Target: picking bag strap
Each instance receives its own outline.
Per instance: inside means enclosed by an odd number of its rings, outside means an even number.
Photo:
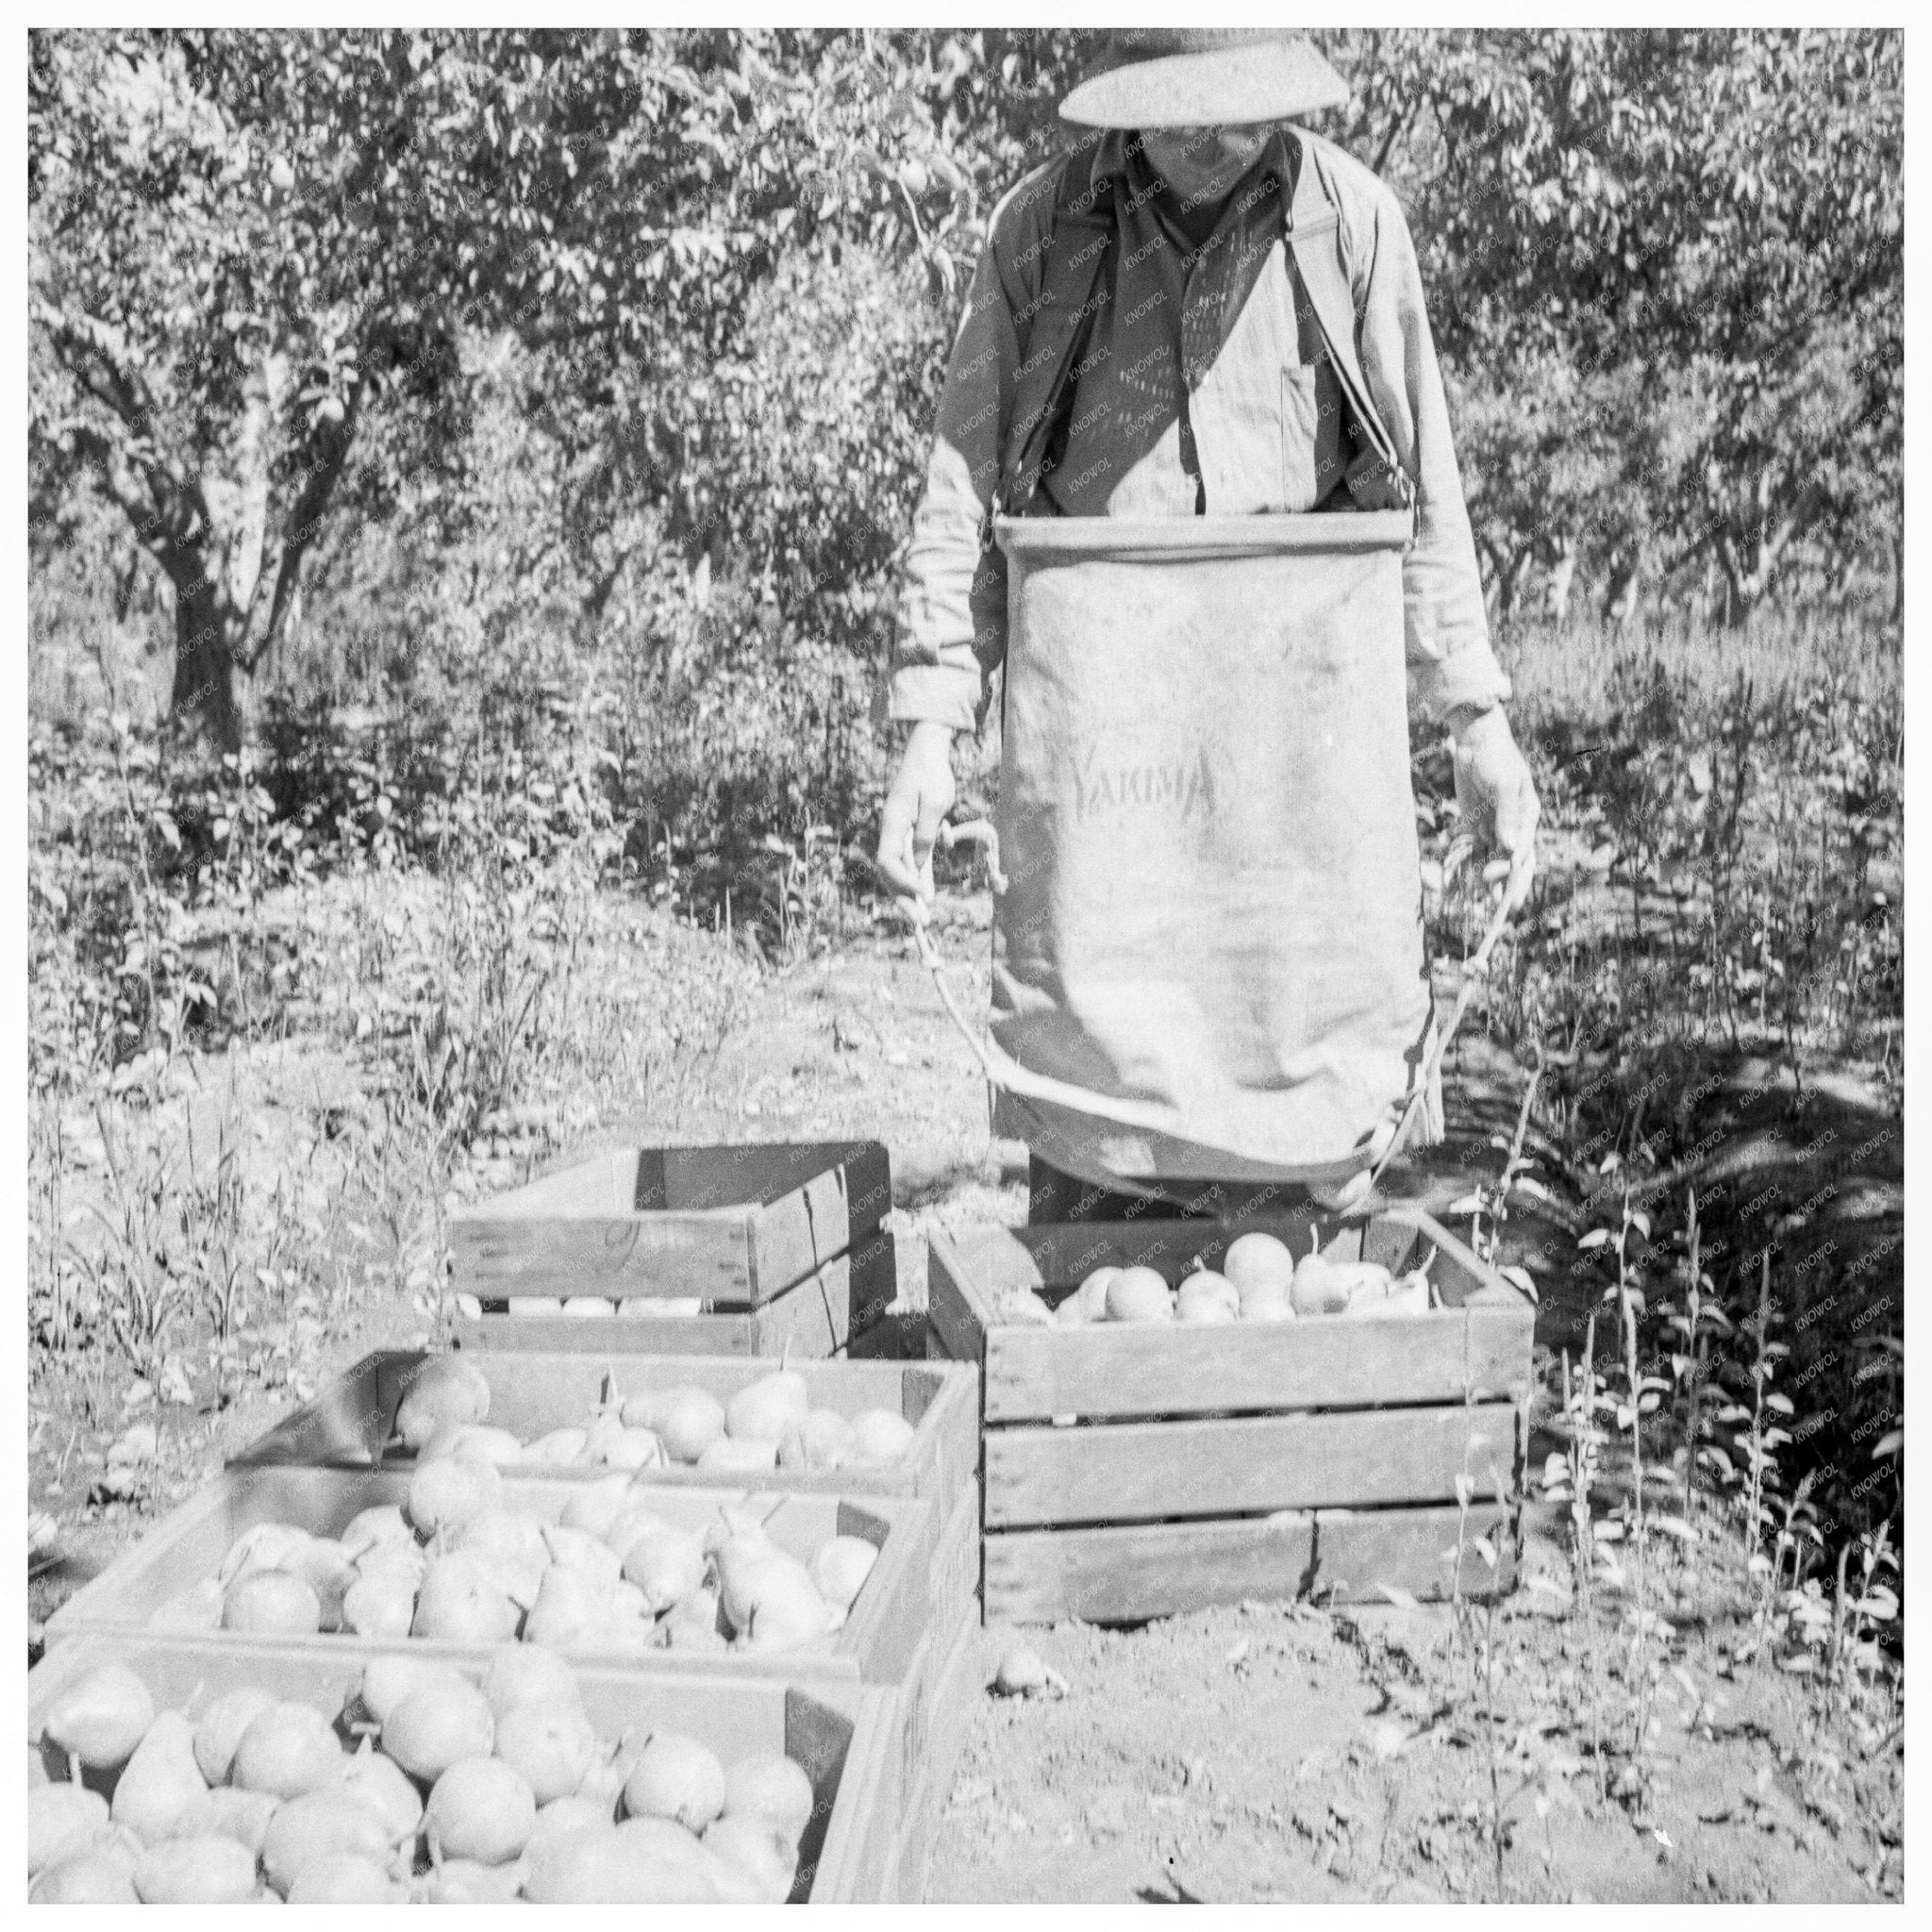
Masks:
[[[1045,250],[1041,287],[1037,308],[1021,342],[1022,363],[1001,476],[998,506],[1005,514],[1025,514],[1037,493],[1069,404],[1072,375],[1092,336],[1118,230],[1114,176],[1097,174],[1074,185],[1077,172],[1070,167],[1063,177]]]
[[[1356,349],[1354,302],[1341,251],[1339,214],[1310,164],[1305,149],[1300,149],[1286,238],[1339,381],[1373,449],[1393,476],[1407,480],[1390,436],[1371,398]]]

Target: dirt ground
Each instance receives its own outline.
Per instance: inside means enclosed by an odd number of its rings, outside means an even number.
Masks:
[[[1447,1607],[1236,1605],[1118,1631],[1076,1624],[979,1635],[986,1678],[1010,1643],[1023,1640],[1067,1680],[1064,1697],[978,1698],[928,1876],[931,1899],[1217,1901],[1385,1899],[1856,1901],[1903,1897],[1901,1740],[1825,1707],[1810,1682],[1734,1656],[1739,1624],[1722,1614],[1679,1619],[1639,1778],[1607,1794],[1584,1761],[1586,1709],[1602,1671],[1568,1611],[1568,1556],[1549,1535],[1546,1505],[1526,1546],[1527,1587],[1503,1607],[1490,1634],[1507,1678],[1500,1698],[1481,1690],[1474,1633]],[[763,976],[701,1082],[585,1125],[569,1152],[637,1141],[878,1136],[891,1148],[902,1302],[924,1303],[925,1233],[939,1224],[1024,1219],[1024,1149],[989,1141],[980,1073],[902,935],[882,929],[808,964]],[[325,1322],[297,1312],[279,1332],[289,1369],[275,1393],[170,1407],[152,1496],[103,1505],[91,1486],[117,1425],[111,1392],[42,1391],[30,1456],[30,1504],[58,1517],[66,1560],[29,1590],[39,1618],[315,1383],[376,1346],[413,1343],[431,1332],[431,1307],[396,1266],[365,1273]],[[293,1042],[254,1050],[237,1067],[238,1097],[269,1156],[312,1168],[331,1110],[354,1105],[359,1065],[351,1055]],[[1476,1039],[1451,1058],[1451,1141],[1412,1166],[1400,1191],[1438,1208],[1468,1189],[1472,1161],[1495,1166],[1486,1137],[1514,1116],[1521,1078]],[[944,907],[953,985],[969,1012],[983,1007],[988,901],[982,893]],[[1491,1771],[1490,1739],[1508,1732],[1536,1740],[1544,1770],[1533,1787]],[[1547,1222],[1512,1224],[1515,1243],[1574,1242],[1569,1216],[1554,1203]],[[149,1131],[180,1133],[214,1090],[210,1077]],[[513,1162],[478,1170],[477,1186],[517,1179]],[[1489,1818],[1507,1820],[1500,1877]]]
[[[1735,1669],[1714,1644],[1692,1643],[1660,1711],[1649,1798],[1635,1808],[1598,1794],[1587,1770],[1573,1774],[1538,1815],[1538,1790],[1501,1786],[1507,1841],[1500,1884],[1485,1831],[1490,1783],[1482,1740],[1456,1717],[1448,1689],[1470,1675],[1448,1607],[1360,1607],[1330,1612],[1306,1605],[1249,1603],[1117,1631],[1070,1624],[1046,1631],[982,1633],[990,1675],[1005,1645],[1024,1640],[1068,1681],[1065,1697],[982,1698],[941,1828],[926,1895],[934,1900],[1214,1902],[1508,1899],[1561,1902],[1853,1902],[1897,1894],[1897,1802],[1884,1763],[1830,1774],[1804,1696],[1772,1670]],[[1556,1728],[1590,1662],[1565,1617],[1541,1613],[1521,1597],[1505,1611],[1519,1680]]]

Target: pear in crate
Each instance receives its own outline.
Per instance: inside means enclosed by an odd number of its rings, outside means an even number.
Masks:
[[[312,1541],[309,1532],[296,1525],[278,1522],[264,1522],[251,1525],[226,1551],[216,1575],[225,1590],[254,1574],[287,1570],[291,1560]]]
[[[218,1836],[175,1839],[151,1847],[134,1866],[134,1884],[143,1905],[240,1904],[251,1900],[256,1890],[256,1857],[233,1839]]]
[[[541,1855],[530,1858],[523,1896],[534,1905],[716,1903],[720,1894],[714,1861],[694,1837],[682,1832],[689,1848],[666,1838],[658,1828],[681,1833],[682,1828],[656,1819],[639,1819],[614,1826],[583,1829],[560,1835],[546,1843]]]
[[[1174,1294],[1158,1272],[1145,1265],[1124,1269],[1108,1282],[1106,1293],[1107,1318],[1112,1322],[1134,1324],[1155,1324],[1170,1322],[1174,1316]]]
[[[706,1573],[706,1557],[701,1539],[694,1533],[667,1525],[658,1531],[649,1531],[632,1541],[624,1557],[624,1577],[641,1592],[646,1607],[651,1614],[661,1613],[702,1586]]]
[[[316,1592],[304,1578],[280,1571],[255,1571],[229,1586],[224,1598],[223,1627],[226,1630],[257,1635],[298,1636],[314,1634],[322,1628],[323,1609]]]
[[[396,1879],[384,1862],[349,1853],[332,1853],[311,1861],[297,1876],[285,1897],[290,1905],[387,1905],[407,1903],[408,1888]]]
[[[525,1873],[520,1862],[493,1866],[468,1859],[446,1858],[420,1880],[414,1897],[424,1903],[486,1905],[515,1903]]]
[[[425,1537],[456,1529],[474,1517],[500,1508],[503,1501],[502,1476],[494,1465],[472,1457],[449,1457],[420,1465],[411,1479],[406,1505],[410,1521]]]
[[[1297,1317],[1311,1317],[1338,1313],[1347,1306],[1352,1287],[1346,1265],[1331,1261],[1315,1248],[1297,1263],[1290,1296]]]
[[[573,1427],[562,1427],[549,1432],[526,1445],[522,1460],[525,1466],[560,1468],[574,1466],[582,1458],[588,1441],[588,1430]]]
[[[525,1455],[522,1440],[509,1431],[493,1425],[468,1424],[450,1426],[439,1431],[418,1453],[420,1462],[454,1456],[470,1456],[505,1470],[521,1462]]]
[[[226,1783],[241,1739],[254,1720],[279,1701],[271,1692],[257,1686],[241,1686],[219,1695],[203,1712],[194,1728],[193,1747],[196,1762],[207,1784],[213,1785]]]
[[[1052,1326],[1057,1324],[1057,1313],[1042,1298],[1029,1290],[1013,1289],[1002,1297],[994,1312],[994,1320],[1002,1325]]]
[[[492,1867],[508,1863],[521,1855],[534,1826],[537,1807],[530,1785],[519,1770],[500,1757],[477,1756],[457,1761],[438,1776],[425,1811],[425,1833],[432,1859],[468,1859]]]
[[[1103,1322],[1108,1318],[1108,1294],[1111,1284],[1124,1271],[1117,1266],[1104,1265],[1091,1272],[1081,1282],[1074,1294],[1067,1298],[1057,1312],[1057,1322],[1063,1325],[1079,1325]]]
[[[624,1787],[624,1806],[627,1816],[670,1818],[691,1832],[699,1832],[723,1812],[725,1793],[724,1770],[716,1756],[702,1742],[677,1731],[657,1731],[646,1740]]]
[[[466,1520],[446,1538],[451,1550],[470,1556],[495,1583],[502,1592],[524,1609],[533,1604],[543,1574],[551,1559],[541,1524],[534,1519],[499,1507]]]
[[[499,1725],[510,1711],[527,1704],[581,1714],[583,1706],[575,1675],[570,1668],[547,1651],[523,1644],[505,1644],[495,1649],[480,1688]]]
[[[814,1554],[810,1567],[811,1579],[826,1601],[841,1609],[850,1609],[879,1555],[878,1547],[865,1539],[841,1534],[826,1541]]]
[[[777,1447],[777,1465],[784,1470],[828,1471],[840,1467],[850,1457],[854,1437],[854,1424],[836,1411],[821,1408],[810,1410],[804,1420],[789,1425]]]
[[[726,1874],[724,1897],[735,1903],[777,1905],[787,1902],[797,1866],[793,1850],[787,1846],[768,1821],[752,1816],[727,1815],[718,1819],[704,1832],[704,1847],[724,1866]]]
[[[133,1881],[133,1863],[91,1847],[84,1847],[54,1862],[44,1870],[29,1892],[30,1903],[80,1904],[140,1904]]]
[[[344,1551],[360,1568],[373,1551],[385,1546],[414,1547],[414,1533],[398,1505],[385,1504],[369,1507],[358,1512],[344,1529],[340,1540]]]
[[[525,1620],[523,1635],[525,1642],[546,1645],[556,1649],[582,1649],[593,1647],[592,1638],[609,1619],[613,1611],[612,1584],[591,1572],[554,1567],[546,1573],[538,1599]]]
[[[1264,1292],[1288,1293],[1295,1270],[1294,1257],[1286,1243],[1273,1234],[1257,1230],[1239,1236],[1229,1246],[1224,1257],[1222,1274],[1233,1284],[1244,1307],[1251,1296]]]
[[[574,1489],[564,1505],[559,1519],[561,1527],[582,1530],[594,1538],[601,1538],[626,1506],[629,1499],[629,1478],[625,1473],[617,1472]]]
[[[575,1832],[609,1828],[614,1823],[614,1804],[607,1797],[595,1797],[580,1791],[541,1806],[524,1854],[525,1864],[544,1855],[555,1840]]]
[[[345,1759],[342,1776],[342,1790],[373,1808],[382,1820],[391,1843],[403,1844],[414,1840],[423,1816],[424,1803],[413,1782],[392,1758],[375,1750],[366,1737],[361,1746]]]
[[[763,1751],[736,1760],[726,1772],[724,1814],[730,1816],[763,1819],[794,1852],[810,1822],[815,1803],[810,1781],[798,1764],[782,1754]]]
[[[515,1636],[522,1612],[516,1603],[506,1591],[498,1575],[480,1559],[466,1552],[454,1552],[432,1558],[417,1595],[411,1631],[417,1637],[470,1643],[494,1643]]]
[[[343,1598],[342,1626],[358,1637],[392,1640],[409,1635],[414,1623],[419,1585],[413,1576],[391,1572],[359,1578]]]
[[[262,1866],[270,1884],[286,1897],[302,1874],[326,1857],[345,1855],[363,1857],[386,1866],[394,1847],[383,1815],[351,1790],[340,1787],[305,1793],[282,1804],[270,1823],[262,1849]]]
[[[421,1450],[444,1428],[486,1421],[491,1398],[488,1380],[474,1363],[456,1354],[434,1356],[424,1362],[406,1391],[396,1413],[396,1428],[407,1447]]]
[[[489,1756],[494,1740],[494,1719],[481,1691],[464,1678],[455,1684],[432,1683],[406,1694],[382,1725],[382,1749],[414,1778],[431,1783],[454,1764],[467,1757]]]
[[[37,1785],[29,1790],[26,1809],[27,1874],[30,1880],[48,1866],[87,1843],[108,1824],[109,1810],[107,1799],[85,1786],[68,1781]]]
[[[125,1666],[109,1665],[97,1669],[64,1692],[45,1717],[45,1736],[90,1769],[111,1769],[126,1762],[156,1719],[156,1708],[144,1681]]]
[[[1175,1296],[1176,1319],[1185,1324],[1208,1324],[1231,1323],[1239,1319],[1241,1312],[1240,1296],[1232,1282],[1217,1272],[1201,1269],[1190,1274],[1180,1284]]]
[[[724,1406],[708,1391],[691,1388],[675,1391],[656,1427],[672,1460],[691,1465],[725,1430]]]
[[[783,1436],[788,1424],[804,1421],[810,1409],[809,1397],[806,1378],[797,1372],[782,1369],[764,1375],[736,1392],[725,1406],[726,1435],[737,1440],[766,1441],[775,1445]]]
[[[908,1451],[914,1437],[913,1426],[899,1413],[875,1407],[860,1411],[851,1419],[851,1436],[844,1459],[850,1465],[879,1468],[895,1462]]]
[[[341,1776],[343,1751],[330,1722],[310,1705],[285,1701],[275,1705],[253,1719],[239,1740],[229,1773],[230,1782],[237,1787],[288,1800],[336,1782]]]
[[[271,1794],[217,1785],[183,1811],[175,1825],[177,1837],[225,1837],[246,1848],[252,1860],[259,1855],[271,1821],[281,1802]]]
[[[615,1582],[621,1574],[623,1550],[631,1539],[648,1529],[662,1527],[661,1520],[641,1504],[629,1501],[600,1536],[560,1524],[544,1525],[542,1533],[553,1568],[580,1571],[604,1583]]]
[[[522,1775],[539,1807],[578,1791],[596,1757],[597,1741],[587,1716],[575,1704],[525,1702],[497,1717],[494,1748],[496,1757]],[[537,1656],[550,1655],[539,1649]]]
[[[112,1803],[112,1820],[148,1844],[156,1843],[171,1836],[182,1813],[208,1790],[195,1757],[193,1726],[179,1711],[161,1711],[119,1775]]]
[[[416,1691],[443,1690],[459,1698],[469,1681],[451,1665],[434,1658],[395,1655],[373,1657],[364,1667],[358,1695],[363,1710],[379,1724],[385,1724],[406,1698]]]

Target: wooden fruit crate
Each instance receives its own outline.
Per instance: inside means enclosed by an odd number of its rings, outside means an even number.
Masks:
[[[509,1296],[698,1299],[713,1309],[760,1308],[856,1246],[879,1227],[891,1204],[889,1157],[881,1142],[870,1141],[622,1149],[603,1154],[452,1215],[450,1232],[456,1288],[486,1302]]]
[[[744,1505],[761,1518],[774,1543],[806,1560],[834,1533],[865,1538],[881,1552],[842,1628],[801,1650],[771,1654],[651,1650],[641,1662],[656,1673],[819,1678],[903,1685],[941,1601],[936,1566],[941,1524],[938,1505],[910,1496],[845,1497],[720,1488],[639,1486],[638,1498],[669,1524],[696,1530],[715,1521],[722,1504]],[[244,1531],[261,1522],[285,1522],[322,1536],[337,1536],[361,1509],[404,1502],[410,1484],[408,1474],[286,1466],[228,1470],[63,1604],[45,1624],[48,1648],[86,1632],[148,1633],[154,1613],[183,1591],[216,1574],[226,1552]],[[295,1638],[222,1631],[206,1639],[238,1650],[270,1647],[313,1656],[384,1651],[458,1657],[478,1654],[475,1645],[409,1637],[386,1640],[336,1632]],[[557,1522],[575,1486],[539,1478],[507,1478],[503,1507],[543,1522]],[[570,1660],[588,1669],[641,1664],[638,1657],[572,1651]]]
[[[935,1230],[929,1247],[929,1315],[937,1346],[983,1369],[984,1611],[988,1621],[1132,1621],[1232,1600],[1319,1593],[1340,1602],[1377,1598],[1388,1588],[1426,1599],[1512,1585],[1515,1519],[1530,1388],[1533,1308],[1528,1299],[1424,1213],[1394,1208],[1367,1219],[1337,1216]],[[1366,1321],[1326,1316],[1268,1324],[1046,1327],[999,1324],[993,1310],[1007,1292],[1028,1288],[1055,1306],[1097,1266],[1148,1264],[1175,1283],[1199,1257],[1217,1267],[1231,1240],[1253,1227],[1277,1233],[1303,1255],[1314,1229],[1326,1255],[1409,1269],[1436,1249],[1430,1274],[1446,1306],[1424,1314]],[[1495,1535],[1501,1558],[1493,1573],[1472,1544]],[[1465,1473],[1474,1491],[1466,1513],[1457,1498]]]
[[[632,1669],[577,1671],[585,1709],[606,1743],[664,1726],[683,1731],[708,1744],[726,1763],[756,1752],[783,1751],[812,1779],[816,1801],[804,1839],[792,1903],[891,1903],[897,1867],[896,1816],[890,1803],[897,1716],[893,1691],[849,1683]],[[57,1648],[27,1676],[29,1777],[65,1778],[64,1755],[43,1741],[44,1715],[70,1686],[107,1662],[132,1668],[146,1683],[158,1708],[201,1708],[214,1694],[254,1685],[332,1714],[343,1710],[358,1687],[365,1656],[265,1645],[246,1649],[210,1640],[85,1636]],[[88,1773],[87,1782],[109,1794],[115,1774]],[[473,1658],[458,1664],[477,1678],[485,1666]]]
[[[889,1467],[761,1474],[759,1486],[775,1493],[925,1496],[950,1504],[977,1469],[980,1446],[977,1371],[966,1365],[887,1360],[798,1361],[812,1405],[849,1415],[876,1407],[903,1416],[915,1429],[908,1454]],[[530,1441],[558,1427],[584,1425],[608,1388],[625,1397],[684,1385],[704,1389],[723,1402],[773,1369],[771,1361],[726,1357],[501,1353],[484,1350],[471,1357],[491,1388],[488,1422]],[[233,1467],[301,1464],[330,1468],[412,1469],[414,1453],[391,1441],[397,1407],[428,1356],[417,1351],[379,1351],[364,1358],[230,1461]],[[649,1471],[651,1483],[673,1488],[717,1488],[713,1472],[675,1465]],[[563,1482],[596,1481],[608,1470],[530,1471],[535,1478]]]
[[[791,1287],[755,1307],[735,1307],[705,1303],[694,1295],[677,1299],[642,1293],[617,1297],[608,1313],[520,1312],[509,1298],[479,1300],[452,1324],[453,1344],[480,1351],[555,1352],[588,1350],[598,1354],[707,1355],[821,1359],[841,1355],[880,1326],[898,1291],[896,1248],[891,1232],[867,1235],[852,1251],[832,1257]]]

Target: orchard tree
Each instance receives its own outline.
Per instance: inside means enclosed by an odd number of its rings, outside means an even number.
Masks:
[[[31,42],[29,101],[30,304],[35,334],[32,458],[62,481],[91,470],[127,516],[174,590],[176,637],[174,711],[232,746],[242,732],[234,674],[252,672],[282,635],[305,556],[342,493],[355,449],[362,514],[381,508],[404,475],[445,461],[464,433],[463,333],[508,326],[556,355],[565,421],[603,428],[612,402],[626,404],[625,458],[651,491],[672,497],[688,477],[710,371],[729,356],[746,298],[786,250],[827,225],[862,236],[896,220],[904,160],[934,143],[929,123],[869,36],[687,32],[246,32],[38,33]],[[683,514],[700,525],[715,507],[693,498]]]
[[[1619,601],[1642,559],[1663,575],[1708,554],[1722,566],[1736,618],[1763,597],[1791,543],[1807,538],[1850,553],[1896,518],[1902,422],[1902,42],[1896,32],[1517,30],[1330,34],[1327,48],[1357,90],[1343,139],[1387,175],[1409,206],[1444,361],[1486,415],[1472,451],[1479,541],[1505,576],[1533,551],[1559,560],[1576,537],[1591,542]]]

